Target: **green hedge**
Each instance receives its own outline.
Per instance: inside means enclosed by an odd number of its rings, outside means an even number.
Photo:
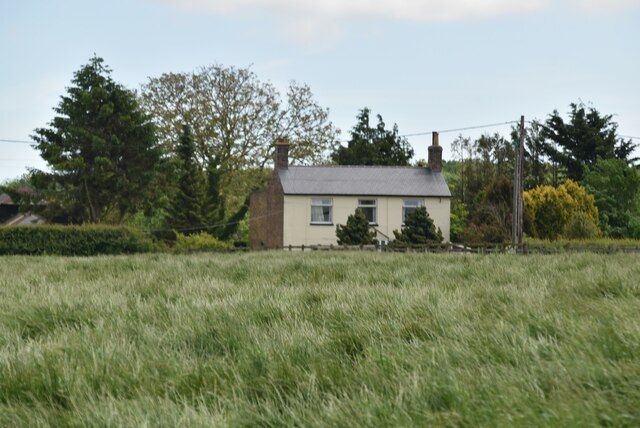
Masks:
[[[151,250],[153,246],[152,241],[142,232],[132,228],[112,226],[56,226],[44,225],[42,226],[22,226],[0,227],[0,255],[51,255],[74,256],[89,256],[103,254],[116,254],[146,252]]]

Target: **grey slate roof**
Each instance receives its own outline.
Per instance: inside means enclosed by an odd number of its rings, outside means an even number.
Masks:
[[[278,174],[285,194],[296,195],[350,195],[373,196],[406,196],[429,197],[452,197],[442,173],[419,167],[360,166],[289,166],[289,169],[279,169]]]

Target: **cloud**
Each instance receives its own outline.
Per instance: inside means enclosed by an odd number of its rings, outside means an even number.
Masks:
[[[434,21],[456,21],[487,18],[498,16],[534,12],[543,9],[551,0],[390,0],[250,0],[163,0],[164,2],[200,10],[208,10],[216,13],[229,14],[237,12],[261,10],[287,16],[315,18],[321,20],[360,17],[374,17],[423,22]],[[603,0],[587,0],[596,2]],[[628,0],[612,0],[622,2]]]
[[[615,11],[631,9],[640,9],[640,2],[637,0],[574,0],[574,4],[579,8],[597,12],[602,11]]]

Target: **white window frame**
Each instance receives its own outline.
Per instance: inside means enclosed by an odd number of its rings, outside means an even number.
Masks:
[[[402,223],[404,226],[407,213],[406,215],[406,210],[407,208],[416,209],[425,206],[424,201],[424,199],[403,199],[402,210]]]
[[[310,224],[315,225],[333,225],[333,198],[311,198],[311,219]],[[313,221],[313,207],[329,207],[329,221]]]
[[[358,209],[369,208],[373,208],[373,217],[372,221],[368,221],[370,225],[377,225],[377,199],[370,199],[364,198],[360,199],[359,197],[358,201],[358,205],[357,207]],[[363,201],[371,202],[372,200],[373,204],[363,204]]]

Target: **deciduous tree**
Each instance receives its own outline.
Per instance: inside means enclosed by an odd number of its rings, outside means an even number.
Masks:
[[[290,142],[289,159],[293,164],[319,163],[324,162],[337,143],[338,131],[328,119],[328,109],[322,108],[314,98],[309,86],[291,82],[284,99],[271,83],[261,81],[250,69],[213,65],[184,73],[168,73],[152,78],[142,86],[140,98],[144,109],[154,119],[160,141],[169,153],[175,153],[183,123],[191,127],[195,144],[195,157],[201,169],[206,172],[210,221],[237,218],[246,207],[247,195],[250,190],[263,185],[265,176],[262,171],[271,164],[274,152],[274,139],[285,134]]]

